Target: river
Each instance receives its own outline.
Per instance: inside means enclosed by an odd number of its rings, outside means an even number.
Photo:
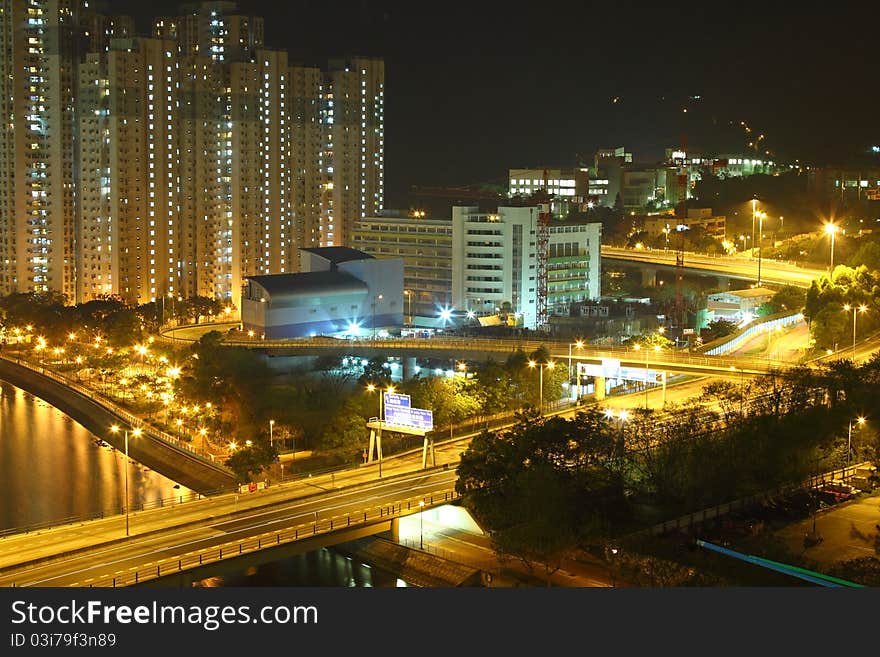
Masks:
[[[0,498],[0,533],[116,514],[124,513],[125,484],[124,453],[109,446],[101,446],[99,438],[46,402],[4,381],[0,381],[0,484],[3,494]],[[249,569],[237,574],[211,578],[199,582],[197,586],[319,586],[364,587],[404,585],[394,577],[379,572],[331,550],[325,549]],[[129,492],[132,510],[154,506],[194,495],[192,491],[130,459],[128,466]]]

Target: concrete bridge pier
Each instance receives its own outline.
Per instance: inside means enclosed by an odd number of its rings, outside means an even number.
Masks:
[[[405,357],[401,359],[402,361],[402,379],[407,380],[413,378],[417,372],[417,359],[414,357]]]
[[[400,517],[394,517],[391,521],[391,525],[390,529],[391,539],[394,543],[400,543],[400,526],[399,528],[400,521]]]
[[[642,285],[652,287],[656,286],[657,270],[653,268],[643,267],[640,268],[642,280]]]
[[[604,400],[606,396],[606,377],[600,376],[594,376],[594,400],[599,401]]]

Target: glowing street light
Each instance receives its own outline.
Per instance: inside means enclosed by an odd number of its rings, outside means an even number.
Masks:
[[[124,467],[125,479],[125,528],[126,536],[129,536],[129,513],[130,509],[129,500],[129,490],[128,475],[129,461],[128,438],[128,429],[124,429],[125,443],[125,462]],[[137,427],[132,430],[133,437],[139,437],[143,431]],[[118,433],[120,429],[119,426],[114,424],[110,428],[113,433]]]
[[[378,471],[379,477],[382,478],[382,459],[381,440],[382,428],[384,424],[384,393],[394,394],[395,390],[394,386],[389,386],[384,390],[371,383],[366,386],[368,392],[373,392],[378,390],[379,396],[379,414],[378,418],[379,424],[377,436],[377,449]]]
[[[846,458],[846,467],[849,467],[850,463],[851,445],[851,439],[853,424],[852,418],[849,422],[848,435]],[[860,416],[854,420],[861,426],[866,422],[866,418]]]
[[[833,273],[834,264],[834,238],[836,233],[838,229],[837,225],[832,222],[825,224],[825,229],[826,234],[830,235],[830,267],[829,274]]]
[[[572,375],[572,347],[574,346],[578,349],[582,349],[585,344],[583,340],[578,340],[574,343],[570,343],[568,347],[569,351],[568,358],[568,378],[570,384]],[[578,378],[578,395],[580,391],[579,378]]]
[[[853,326],[852,359],[855,364],[856,357],[856,324],[857,310],[862,313],[866,312],[868,308],[865,304],[860,305],[858,308],[849,304],[845,304],[842,308],[846,311],[852,310],[853,316]]]
[[[535,368],[537,365],[539,369],[539,412],[542,417],[544,415],[543,398],[543,369],[553,369],[556,362],[550,361],[544,364],[540,365],[534,360],[530,360],[527,365],[531,368]]]

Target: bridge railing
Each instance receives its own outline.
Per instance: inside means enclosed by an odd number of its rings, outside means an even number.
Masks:
[[[743,328],[739,329],[730,335],[719,338],[700,347],[698,351],[703,354],[711,356],[722,354],[738,348],[746,341],[764,331],[768,331],[778,326],[783,327],[798,323],[804,319],[802,313],[793,313],[783,312],[756,319]]]
[[[94,391],[63,375],[52,370],[20,358],[11,358],[1,354],[0,357],[48,378],[96,404],[134,427],[138,427],[149,436],[210,466],[231,475],[232,471],[228,468],[215,462],[210,456],[173,436],[149,424],[142,418],[132,413],[108,399],[98,395]]]
[[[463,338],[453,337],[431,338],[378,338],[374,340],[352,340],[316,337],[312,338],[293,338],[285,340],[233,340],[224,342],[230,346],[243,346],[251,348],[282,349],[292,351],[301,350],[330,349],[347,350],[380,349],[390,351],[447,351],[459,353],[490,352],[511,353],[520,349],[528,354],[543,347],[549,351],[554,359],[567,360],[570,347],[573,343],[550,340],[525,340],[498,338]],[[729,369],[731,365],[760,372],[791,366],[791,362],[776,359],[741,357],[726,359],[714,356],[669,350],[664,350],[658,354],[650,353],[651,366],[667,363],[712,369]],[[595,360],[606,358],[624,360],[635,365],[645,361],[644,350],[635,350],[627,346],[580,347],[572,351],[572,361],[588,359]]]
[[[88,587],[124,587],[172,575],[257,551],[276,547],[350,528],[410,515],[431,507],[449,503],[459,498],[453,487],[424,496],[409,498],[393,503],[355,513],[342,514],[328,518],[315,517],[313,521],[282,530],[267,532],[255,537],[228,541],[222,544],[199,550],[180,557],[160,558],[149,566],[137,567],[126,572],[101,576],[90,582]]]

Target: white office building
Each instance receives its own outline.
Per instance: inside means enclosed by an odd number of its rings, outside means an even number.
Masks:
[[[452,298],[455,310],[472,311],[479,315],[488,315],[500,312],[520,316],[523,328],[537,329],[538,271],[538,235],[540,210],[537,206],[519,207],[499,207],[496,212],[487,212],[476,207],[456,206],[453,210]],[[600,295],[600,254],[601,224],[553,221],[548,231],[547,258],[547,306],[549,314],[568,314],[571,303],[598,299]]]

